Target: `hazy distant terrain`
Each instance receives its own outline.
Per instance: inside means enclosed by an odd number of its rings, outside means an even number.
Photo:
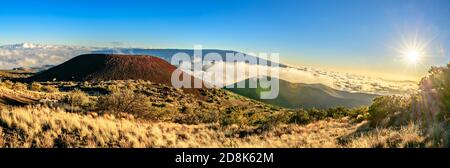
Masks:
[[[188,54],[193,54],[193,50],[185,49],[141,49],[137,48],[129,49],[120,48],[110,49],[112,48],[70,46],[60,45],[43,45],[28,43],[22,43],[24,44],[6,45],[0,46],[0,69],[10,69],[20,67],[41,67],[47,65],[57,65],[78,55],[88,53],[140,54],[157,56],[162,58],[169,62],[172,55],[178,52],[184,52]],[[414,92],[417,88],[417,83],[410,81],[391,81],[382,79],[342,73],[325,71],[318,69],[307,67],[295,67],[283,65],[276,69],[280,74],[281,79],[294,83],[298,83],[313,84],[320,83],[335,89],[351,92],[356,92],[387,95],[385,94],[404,94]],[[216,50],[204,49],[203,54],[214,52],[221,54],[228,52],[236,53],[236,51],[222,50]],[[230,81],[226,81],[221,85],[226,86],[246,79],[244,78],[240,78]],[[240,66],[247,66],[254,69],[257,65],[251,65],[244,63],[240,63]],[[205,73],[210,73],[207,68],[200,74],[192,74],[197,77]],[[226,62],[216,64],[213,66],[224,66]]]

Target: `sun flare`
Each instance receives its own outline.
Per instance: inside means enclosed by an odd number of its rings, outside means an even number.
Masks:
[[[400,46],[397,49],[401,57],[407,64],[411,64],[415,65],[418,64],[425,59],[426,55],[426,50],[428,45],[430,41],[426,41],[422,40],[419,39],[417,34],[415,35],[409,36],[409,38],[407,38],[403,37],[401,42],[402,42]]]
[[[405,55],[406,60],[411,63],[417,63],[419,61],[420,57],[420,55],[421,55],[419,51],[415,50],[409,50],[411,51],[407,51]]]

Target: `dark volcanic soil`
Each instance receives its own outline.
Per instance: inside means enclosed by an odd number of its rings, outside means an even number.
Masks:
[[[62,64],[29,78],[34,81],[50,81],[54,80],[61,81],[92,81],[115,80],[138,79],[150,80],[150,81],[158,83],[170,84],[171,73],[177,68],[157,57],[145,56],[115,55],[91,54],[78,56]]]

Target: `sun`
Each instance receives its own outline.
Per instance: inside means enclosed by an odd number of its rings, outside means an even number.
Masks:
[[[411,63],[417,63],[420,59],[421,54],[420,51],[414,50],[410,50],[404,53],[406,54],[404,55],[406,60]]]
[[[410,65],[416,65],[425,60],[426,55],[428,46],[430,42],[431,41],[424,41],[419,39],[417,34],[413,35],[408,38],[402,37],[401,40],[402,40],[400,46],[396,49],[399,54],[400,58],[406,63]]]

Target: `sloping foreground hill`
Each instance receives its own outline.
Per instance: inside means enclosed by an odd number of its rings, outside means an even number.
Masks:
[[[418,134],[417,126],[412,125],[401,130],[379,129],[355,136],[346,137],[356,131],[364,123],[358,124],[343,119],[324,121],[320,121],[306,125],[282,125],[264,134],[254,134],[243,137],[229,133],[235,128],[222,128],[214,124],[189,125],[166,122],[148,122],[124,116],[120,118],[109,115],[99,116],[85,115],[74,113],[70,113],[60,110],[38,107],[28,107],[22,108],[11,107],[0,109],[0,148],[7,147],[11,148],[20,147],[27,147],[43,148],[60,147],[64,148],[73,147],[136,147],[140,148],[147,147],[387,147],[395,142],[396,147],[404,147],[411,143],[421,144],[425,139]],[[340,138],[347,139],[345,144],[341,144]]]
[[[9,105],[20,106],[30,104],[36,101],[38,101],[34,97],[29,95],[23,94],[20,93],[12,90],[7,89],[3,89],[0,85],[0,109],[2,106]]]
[[[226,89],[243,96],[247,97],[267,103],[283,107],[290,108],[297,108],[301,107],[306,108],[330,108],[338,106],[349,107],[349,108],[358,107],[366,105],[370,105],[372,101],[377,95],[361,93],[353,93],[342,91],[337,90],[321,84],[313,84],[293,83],[283,80],[279,79],[279,94],[277,98],[273,99],[260,99],[260,94],[263,89],[261,89],[259,81],[258,82],[258,88],[249,88],[248,85],[250,80],[256,81],[256,77],[239,82],[245,82],[247,88],[226,88]]]
[[[27,97],[17,96],[19,95],[6,94],[0,93],[0,107],[4,105],[26,105],[36,101],[35,99]]]

